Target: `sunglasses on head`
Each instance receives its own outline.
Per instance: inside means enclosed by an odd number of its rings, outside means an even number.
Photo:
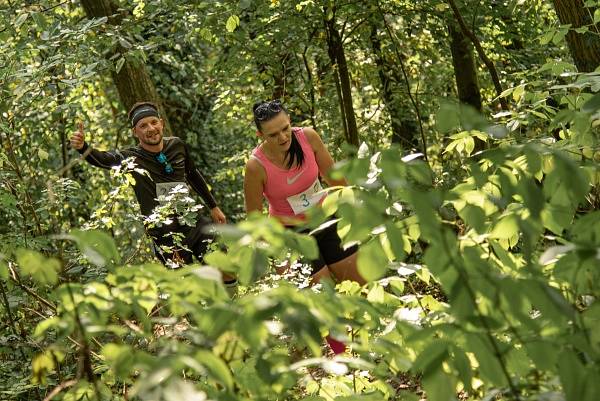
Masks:
[[[257,107],[254,111],[254,116],[257,121],[263,121],[267,120],[271,118],[280,112],[285,110],[282,104],[279,100],[272,100],[274,101],[269,101],[262,104]]]
[[[158,162],[164,166],[164,170],[166,174],[171,174],[175,171],[174,170],[172,166],[168,161],[166,155],[162,152],[159,153],[159,154],[155,156],[155,157]]]

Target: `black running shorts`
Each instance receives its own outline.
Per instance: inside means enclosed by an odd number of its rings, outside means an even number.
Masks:
[[[316,273],[324,267],[338,262],[356,253],[358,249],[358,245],[353,245],[345,249],[343,247],[341,239],[337,232],[337,222],[313,234],[312,235],[316,240],[319,251],[319,258],[310,262],[312,267],[312,274]],[[306,234],[311,230],[305,229],[299,232]]]

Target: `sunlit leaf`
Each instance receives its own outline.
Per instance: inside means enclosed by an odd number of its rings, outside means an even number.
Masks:
[[[58,272],[61,268],[60,262],[56,259],[46,257],[40,253],[32,250],[20,249],[16,251],[16,256],[17,262],[24,273],[30,276],[40,284],[55,284],[58,280]]]

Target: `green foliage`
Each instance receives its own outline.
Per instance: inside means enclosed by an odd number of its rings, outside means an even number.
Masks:
[[[454,78],[447,41],[448,6],[434,1],[329,2],[136,0],[118,2],[125,12],[117,26],[105,19],[87,20],[79,2],[13,2],[0,6],[0,58],[0,239],[0,400],[42,400],[54,391],[54,400],[185,400],[418,400],[487,399],[557,399],[593,401],[600,392],[600,319],[598,255],[600,244],[598,119],[600,83],[597,73],[577,74],[566,53],[565,38],[570,28],[558,25],[546,1],[474,2],[460,9],[500,71],[510,111],[495,111],[487,70],[478,66],[485,114],[441,98],[454,98]],[[185,138],[233,225],[222,227],[219,245],[204,259],[207,265],[168,270],[153,261],[130,187],[129,165],[106,174],[76,162],[67,147],[69,133],[81,118],[95,146],[111,149],[132,145],[123,109],[111,81],[111,72],[122,70],[126,59],[146,64],[165,104],[175,134]],[[250,149],[256,144],[250,111],[253,101],[281,96],[290,108],[294,125],[315,125],[339,162],[333,175],[349,179],[349,187],[332,188],[322,208],[312,215],[311,230],[330,223],[325,216],[335,214],[345,244],[360,243],[359,270],[370,282],[363,287],[351,282],[302,288],[307,280],[274,275],[272,266],[288,261],[297,277],[317,251],[314,240],[262,216],[243,215],[240,177]],[[333,21],[342,34],[362,147],[345,149],[337,88],[337,65],[331,61],[324,21]],[[393,118],[415,122],[416,106],[421,117],[427,155],[414,153],[414,144],[390,147]],[[235,273],[243,286],[238,297],[229,300],[219,272]],[[327,335],[347,343],[347,352],[334,358],[324,340]],[[588,2],[591,16],[598,17],[597,2]],[[391,104],[384,100],[385,88],[391,88]],[[393,35],[382,24],[384,13]],[[174,201],[171,207],[189,207]]]

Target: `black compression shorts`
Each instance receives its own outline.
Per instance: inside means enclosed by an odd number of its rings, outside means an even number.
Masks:
[[[352,255],[357,252],[358,246],[354,245],[345,249],[343,248],[341,239],[337,232],[337,222],[332,224],[324,229],[312,234],[316,241],[319,251],[319,258],[311,261],[312,270],[312,274],[316,273],[326,266],[336,263]],[[304,229],[299,232],[305,234],[311,230]]]

